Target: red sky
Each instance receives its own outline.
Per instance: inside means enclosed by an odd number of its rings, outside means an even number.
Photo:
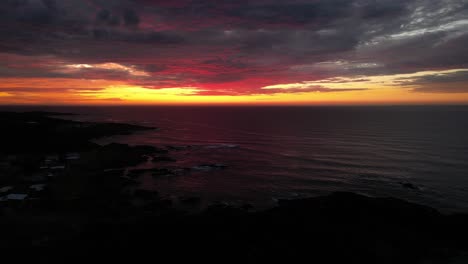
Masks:
[[[114,1],[94,0],[72,0],[66,1],[44,0],[14,1],[0,2],[0,104],[351,104],[468,103],[468,6],[464,0],[433,1],[429,0],[389,1],[347,0],[312,0],[196,1],[182,0],[166,1],[118,0]]]

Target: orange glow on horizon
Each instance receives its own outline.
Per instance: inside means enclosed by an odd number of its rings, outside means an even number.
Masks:
[[[57,78],[3,78],[0,84],[0,104],[36,104],[113,105],[117,104],[128,105],[144,105],[157,104],[161,105],[194,104],[200,105],[209,104],[244,105],[319,105],[330,104],[334,105],[347,104],[461,104],[468,103],[468,93],[444,93],[416,92],[412,90],[415,86],[401,86],[398,81],[402,78],[410,78],[432,74],[438,72],[419,72],[421,73],[383,76],[373,76],[358,78],[348,78],[341,82],[335,82],[328,80],[288,84],[271,85],[260,89],[258,94],[232,95],[197,95],[198,92],[208,91],[198,87],[167,87],[156,89],[130,84],[124,81]],[[306,89],[317,85],[322,85],[331,90],[324,91],[310,91]],[[120,67],[113,64],[101,64],[94,67]],[[463,70],[442,71],[441,74],[454,72]],[[464,85],[458,82],[449,85]],[[75,67],[89,67],[85,65]]]

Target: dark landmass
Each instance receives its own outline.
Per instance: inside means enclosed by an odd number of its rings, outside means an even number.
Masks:
[[[23,153],[40,153],[63,152],[82,151],[94,149],[98,146],[90,141],[97,138],[117,135],[124,135],[153,128],[127,124],[115,123],[104,123],[80,122],[50,117],[51,115],[55,116],[62,115],[71,115],[51,112],[27,112],[23,113],[9,112],[0,112],[0,123],[3,129],[0,132],[0,143],[2,147],[0,153],[6,154]]]
[[[445,215],[431,208],[392,198],[373,198],[351,193],[335,193],[328,196],[296,200],[280,200],[275,208],[254,212],[251,205],[231,206],[224,204],[214,204],[199,213],[187,213],[153,191],[138,188],[138,175],[149,172],[154,177],[178,174],[181,178],[189,169],[170,170],[165,168],[141,169],[126,169],[156,157],[155,163],[173,161],[168,155],[169,147],[162,149],[149,146],[131,146],[115,143],[102,146],[91,142],[95,138],[120,134],[126,134],[151,128],[123,124],[78,122],[49,117],[50,113],[0,113],[2,126],[0,158],[0,248],[19,256],[31,252],[52,258],[63,254],[74,255],[100,255],[109,259],[125,257],[135,258],[148,257],[154,261],[169,257],[173,259],[257,262],[274,261],[294,262],[301,260],[313,263],[468,263],[468,214]],[[181,197],[180,202],[187,206],[196,206],[201,202],[199,197]],[[221,164],[203,164],[197,169],[226,168]]]

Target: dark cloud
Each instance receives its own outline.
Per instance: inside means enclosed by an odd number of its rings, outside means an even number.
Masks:
[[[105,9],[101,9],[96,15],[96,21],[98,25],[107,25],[112,27],[119,26],[121,22],[119,21],[121,21],[120,17],[113,14],[109,10]]]
[[[408,3],[411,3],[411,1],[406,1],[398,0],[394,1],[380,0],[371,0],[367,1],[362,1],[362,17],[366,19],[371,19],[380,20],[384,18],[389,18],[391,19],[402,15],[408,11]]]
[[[136,26],[140,23],[140,19],[137,13],[132,9],[125,9],[123,13],[123,17],[125,25],[130,26]]]
[[[239,24],[248,28],[255,27],[258,22],[261,26],[268,25],[301,25],[309,23],[315,23],[325,25],[341,16],[347,15],[353,2],[345,0],[331,0],[327,1],[315,1],[283,4],[276,3],[278,2],[240,5],[236,6],[238,7],[226,9],[220,14],[241,22]]]
[[[177,44],[182,43],[185,41],[184,37],[179,34],[175,32],[131,32],[113,29],[114,28],[93,28],[92,35],[95,40],[113,42],[132,42],[142,44]]]
[[[465,83],[455,86],[444,86],[438,85],[432,86],[434,85],[420,87],[412,89],[413,92],[432,93],[468,93],[468,85]]]
[[[457,71],[449,73],[438,74],[426,75],[419,77],[414,78],[407,77],[409,78],[401,78],[399,79],[402,85],[417,85],[432,84],[455,83],[459,83],[468,82],[468,70],[461,71]]]
[[[147,64],[143,66],[142,70],[149,73],[155,73],[163,71],[167,69],[167,67],[163,65],[151,64]]]
[[[464,70],[462,71],[457,71],[449,73],[440,74],[436,74],[426,75],[414,78],[399,78],[399,84],[405,86],[417,86],[411,90],[415,92],[434,93],[468,93],[468,70]]]

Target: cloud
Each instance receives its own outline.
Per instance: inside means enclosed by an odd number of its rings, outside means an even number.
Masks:
[[[417,86],[411,90],[415,92],[432,93],[468,93],[468,70],[462,70],[458,71],[445,73],[440,73],[425,75],[417,77],[400,78],[397,80],[400,85],[409,86]]]
[[[287,93],[306,93],[315,92],[324,93],[341,92],[345,92],[360,91],[369,90],[366,88],[342,88],[344,89],[338,88],[330,88],[322,86],[308,86],[310,87],[300,88],[286,88],[288,89],[280,88],[274,88],[264,89],[262,90],[262,94],[266,94]]]
[[[253,95],[251,94],[260,95],[287,94],[306,93],[316,92],[317,93],[324,93],[345,92],[360,91],[369,90],[366,88],[331,88],[319,85],[290,84],[282,84],[278,85],[274,85],[263,88],[259,90],[255,89],[251,90],[237,90],[233,89],[219,90],[199,90],[195,93],[193,95],[232,95],[236,96],[241,95]]]
[[[453,83],[459,83],[468,82],[468,70],[458,70],[460,71],[450,72],[438,73],[434,74],[426,75],[414,78],[408,77],[410,78],[399,78],[401,84],[406,85],[419,85],[430,84]]]
[[[2,87],[1,89],[0,87],[0,92],[4,92],[12,94],[31,93],[54,93],[73,92],[77,92],[82,93],[91,92],[95,93],[95,92],[103,90],[103,88],[91,88],[87,87],[79,88],[59,88],[55,87],[49,88],[25,87],[12,87],[8,88]]]
[[[281,90],[261,88],[282,83],[288,84],[312,82],[319,86],[321,81],[325,87],[299,87],[288,89],[289,93],[314,92],[341,92],[341,88],[327,89],[329,82],[346,84],[350,80],[367,80],[372,76],[407,74],[431,70],[468,69],[468,26],[468,3],[463,0],[293,0],[289,1],[267,0],[212,1],[194,0],[153,1],[145,0],[91,0],[87,1],[77,0],[9,0],[0,2],[0,77],[94,79],[112,80],[154,89],[165,87],[199,87],[199,95],[243,95],[281,92]],[[415,92],[442,92],[465,91],[463,83],[468,82],[464,76],[435,76],[401,81],[405,90],[412,84]],[[66,65],[92,65],[88,68],[73,68]],[[453,82],[461,84],[454,89]]]
[[[468,86],[465,82],[464,84],[460,84],[455,86],[451,86],[431,85],[425,86],[412,89],[413,92],[432,93],[468,93]]]
[[[123,13],[123,19],[126,26],[136,26],[140,23],[140,19],[137,13],[132,9],[125,9]]]

